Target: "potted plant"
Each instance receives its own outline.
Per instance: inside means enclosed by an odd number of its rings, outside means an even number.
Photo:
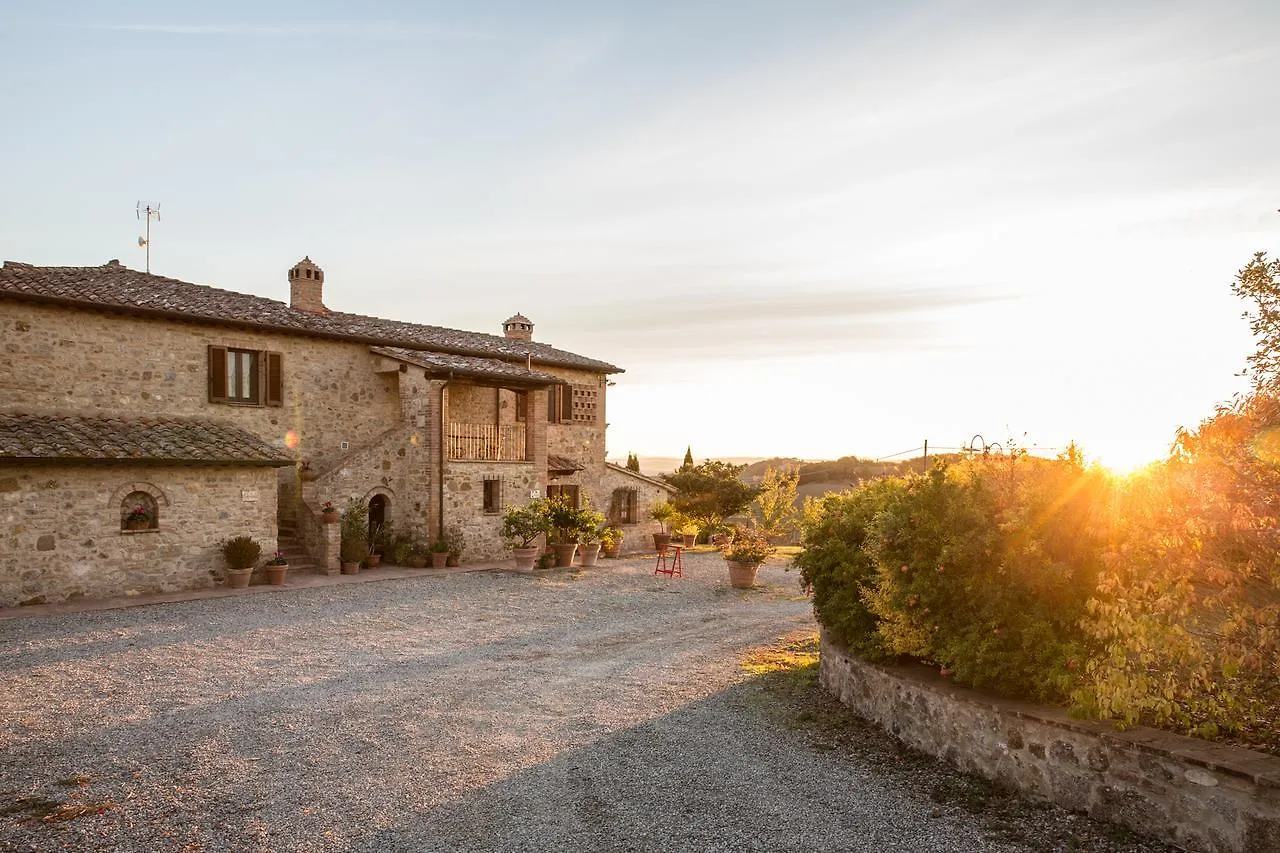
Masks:
[[[605,527],[605,518],[603,514],[590,508],[589,502],[579,511],[578,530],[578,535],[580,563],[582,567],[590,567],[595,566],[602,547],[602,531]]]
[[[447,560],[451,546],[447,539],[440,538],[431,542],[429,546],[429,550],[432,568],[439,569],[446,567]]]
[[[650,510],[650,518],[660,524],[660,532],[653,534],[655,548],[660,552],[664,550],[670,541],[670,535],[667,531],[667,523],[677,515],[677,509],[666,501],[659,501]]]
[[[151,521],[152,517],[150,511],[143,505],[140,504],[133,507],[125,517],[124,522],[124,529],[132,531],[146,530],[151,527]]]
[[[368,528],[367,524],[368,508],[362,503],[351,498],[341,515],[341,539],[340,550],[341,570],[343,574],[354,574],[359,572],[361,560],[368,556]]]
[[[460,561],[464,550],[464,544],[465,540],[460,528],[455,525],[451,525],[447,532],[447,537],[450,547],[446,563],[447,567],[456,567],[460,565]]]
[[[722,552],[729,569],[731,587],[745,589],[754,586],[759,566],[768,556],[777,550],[769,544],[766,534],[755,528],[738,527],[733,530]]]
[[[522,507],[508,507],[503,516],[502,527],[502,536],[512,550],[518,571],[531,571],[538,558],[540,548],[535,544],[540,537],[550,532],[551,528],[546,505],[546,499],[536,499]]]
[[[415,568],[425,568],[429,560],[428,556],[427,544],[417,539],[412,542],[409,560],[409,564]]]
[[[248,586],[253,569],[261,553],[260,545],[249,536],[237,536],[224,541],[220,547],[228,566],[226,584],[229,588],[244,588]]]
[[[286,559],[280,551],[276,551],[271,559],[266,562],[265,565],[268,583],[274,585],[282,585],[286,582],[289,565]]]
[[[624,536],[624,532],[620,528],[613,526],[604,526],[600,532],[600,537],[603,556],[611,558],[617,558]]]
[[[370,524],[368,528],[367,551],[364,560],[366,568],[375,568],[379,566],[385,549],[386,539],[386,533],[389,523],[384,524]]]
[[[328,524],[338,523],[340,519],[338,511],[334,506],[332,501],[325,501],[322,506],[321,511],[321,519],[323,523]]]
[[[299,477],[302,482],[312,482],[318,479],[318,473],[313,470],[309,461],[303,460],[299,470]]]
[[[687,548],[691,548],[695,546],[700,527],[696,521],[682,514],[677,514],[671,521],[673,531],[681,535],[683,540],[683,547]]]
[[[555,567],[566,567],[571,566],[578,544],[578,538],[582,532],[581,511],[573,506],[569,499],[563,496],[558,496],[547,501],[547,512],[554,535],[551,547],[556,559]]]
[[[413,538],[404,532],[394,535],[385,555],[394,565],[405,566],[411,565]]]

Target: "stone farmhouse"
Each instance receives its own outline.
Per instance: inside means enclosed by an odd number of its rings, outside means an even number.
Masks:
[[[579,503],[588,500],[625,531],[624,550],[641,550],[655,528],[647,509],[667,492],[665,484],[606,462],[606,390],[619,367],[533,341],[533,322],[518,313],[504,322],[502,337],[332,311],[323,302],[324,271],[307,257],[288,271],[289,303],[130,270],[114,260],[100,267],[41,267],[9,261],[0,266],[0,607],[212,586],[222,578],[221,540],[243,534],[259,540],[266,555],[277,549],[306,553],[318,571],[337,570],[338,526],[320,520],[325,501],[341,509],[350,498],[367,504],[371,519],[427,539],[448,532],[463,539],[463,562],[503,560],[508,554],[500,537],[501,511],[540,495],[562,494]],[[126,517],[140,505],[149,517],[143,530]]]

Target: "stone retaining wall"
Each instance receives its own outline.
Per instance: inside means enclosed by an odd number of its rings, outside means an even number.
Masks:
[[[1107,723],[1073,720],[1063,710],[996,698],[952,684],[927,666],[883,668],[861,661],[823,635],[821,646],[820,680],[823,686],[861,716],[875,721],[903,742],[960,768],[1057,804],[1193,850],[1215,853],[1280,853],[1280,758],[1140,727],[1118,732]]]

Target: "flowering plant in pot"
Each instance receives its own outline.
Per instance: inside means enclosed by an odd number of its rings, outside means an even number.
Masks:
[[[503,516],[501,533],[508,546],[512,549],[518,571],[532,571],[540,550],[535,543],[541,537],[549,533],[552,528],[546,505],[546,499],[536,499],[521,507],[508,507]]]
[[[677,513],[670,522],[674,532],[681,535],[683,540],[683,547],[692,548],[696,543],[697,537],[701,529],[697,521],[682,514]]]
[[[299,476],[301,481],[306,482],[312,482],[318,479],[318,473],[313,470],[309,461],[303,460],[299,469]]]
[[[281,585],[285,583],[289,567],[288,563],[282,552],[277,550],[274,554],[272,558],[266,561],[265,566],[268,582],[273,585]]]
[[[754,586],[759,565],[776,550],[769,542],[764,532],[756,528],[738,527],[733,529],[727,544],[723,547],[722,554],[728,566],[731,586],[738,588],[749,588]]]
[[[613,526],[605,526],[601,528],[599,535],[602,547],[602,553],[607,557],[617,557],[624,537],[624,533],[620,528]]]
[[[415,568],[425,568],[429,562],[428,551],[428,544],[419,539],[414,539],[411,545],[409,556],[409,564]]]
[[[653,534],[655,547],[660,551],[664,550],[670,541],[670,535],[667,531],[667,525],[677,514],[676,508],[666,501],[660,501],[651,508],[649,515],[651,519],[658,522],[660,526],[660,532]]]
[[[232,588],[244,588],[248,586],[251,574],[261,552],[260,545],[249,536],[236,536],[221,543],[220,548],[228,566],[226,584]]]
[[[150,528],[152,516],[149,510],[143,505],[139,504],[134,506],[125,517],[124,521],[125,529],[130,530],[145,530]]]
[[[339,513],[331,501],[325,501],[321,508],[321,516],[322,522],[328,524],[339,522]]]

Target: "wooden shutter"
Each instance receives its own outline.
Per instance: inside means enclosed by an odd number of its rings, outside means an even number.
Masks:
[[[608,517],[610,522],[615,523],[623,523],[624,519],[626,492],[625,488],[615,488],[612,493]]]
[[[228,403],[227,384],[227,369],[226,365],[227,351],[225,347],[208,346],[208,374],[209,402],[214,403]]]
[[[265,406],[283,406],[283,375],[282,354],[277,352],[263,352],[265,380],[264,384],[265,392]]]
[[[627,490],[626,497],[626,521],[633,524],[637,522],[638,513],[637,511],[638,489],[632,488]]]
[[[560,386],[559,390],[561,407],[559,420],[563,422],[573,422],[573,388],[569,386]]]
[[[528,391],[515,391],[515,419],[518,423],[527,421],[528,407]]]
[[[552,386],[547,388],[547,401],[548,405],[547,412],[547,423],[554,423],[558,421],[558,396],[559,386]]]

